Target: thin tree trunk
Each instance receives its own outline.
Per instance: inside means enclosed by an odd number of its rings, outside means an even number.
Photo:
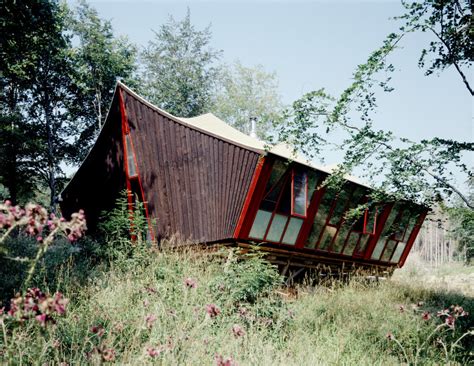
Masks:
[[[52,127],[52,116],[51,107],[49,101],[49,97],[46,91],[44,108],[46,129],[47,135],[47,143],[48,147],[47,152],[48,169],[50,194],[50,213],[56,213],[56,189],[55,166],[54,147]]]

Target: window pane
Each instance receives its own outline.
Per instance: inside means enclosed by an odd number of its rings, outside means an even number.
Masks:
[[[337,253],[341,252],[343,248],[350,229],[350,226],[345,225],[343,224],[340,229],[334,242],[332,251]]]
[[[372,254],[372,259],[377,260],[379,259],[386,242],[386,238],[383,238],[383,237],[379,239],[375,248]]]
[[[322,198],[321,202],[318,208],[311,231],[306,243],[305,247],[310,248],[314,248],[318,240],[322,230],[326,222],[327,216],[329,212],[333,198],[334,197],[326,192]]]
[[[308,174],[308,202],[312,199],[313,195],[315,192],[316,191],[318,182],[319,182],[320,174],[317,174],[319,173],[313,171],[309,171]]]
[[[289,223],[284,236],[282,243],[287,244],[294,245],[298,236],[301,227],[303,222],[303,220],[298,218],[292,217]]]
[[[287,177],[277,182],[276,186],[272,187],[271,188],[270,192],[265,196],[264,200],[263,200],[260,208],[265,210],[268,211],[274,211],[276,207],[276,204],[280,195],[282,189],[286,182],[288,177]]]
[[[130,134],[126,134],[128,135],[125,135],[127,155],[127,166],[128,172],[130,177],[136,176],[137,174],[134,157],[130,138]]]
[[[330,219],[330,224],[335,226],[339,226],[345,212],[346,206],[350,197],[350,192],[347,188],[343,188],[338,195],[336,203]]]
[[[291,212],[291,178],[289,175],[288,178],[285,183],[284,189],[281,197],[277,211],[280,213],[284,214],[289,216]]]
[[[293,174],[293,211],[292,213],[297,215],[306,216],[307,200],[307,179],[308,179],[306,171],[299,171],[295,170]]]
[[[390,262],[393,263],[398,263],[404,250],[406,246],[406,244],[402,242],[399,242],[397,247],[392,258]]]
[[[324,232],[322,236],[321,243],[318,249],[324,250],[328,250],[329,247],[335,234],[337,229],[335,227],[327,226],[326,226],[324,230]]]
[[[283,177],[287,169],[287,165],[277,159],[274,163],[270,177],[265,190],[265,196],[261,204],[260,208],[269,211],[274,211],[279,197],[284,184],[288,177]]]
[[[391,257],[394,250],[397,244],[397,241],[389,240],[389,241],[383,254],[381,260],[384,261],[389,261],[390,257]]]
[[[367,234],[362,234],[362,236],[358,246],[357,251],[360,254],[362,254],[366,249],[369,242],[371,238],[371,235]]]
[[[269,222],[272,214],[273,213],[261,210],[258,210],[257,214],[255,219],[251,230],[249,234],[249,237],[259,239],[263,239]]]
[[[367,220],[365,230],[366,233],[374,233],[376,220],[378,214],[379,208],[378,206],[373,206],[368,209],[367,216]]]
[[[276,213],[272,221],[269,231],[267,235],[266,240],[276,242],[280,242],[281,237],[288,218],[287,216],[280,215]]]
[[[360,236],[360,234],[356,232],[352,232],[350,235],[346,248],[344,250],[344,254],[347,255],[352,255],[357,244]]]
[[[276,160],[273,165],[271,174],[268,182],[266,188],[265,192],[268,193],[278,182],[283,176],[286,170],[287,170],[287,166],[283,161],[277,160]]]

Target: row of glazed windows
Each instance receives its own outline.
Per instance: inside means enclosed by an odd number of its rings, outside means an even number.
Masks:
[[[280,161],[276,161],[272,170],[271,175],[266,187],[264,196],[249,234],[249,238],[261,240],[280,244],[295,245],[298,236],[304,220],[307,216],[307,210],[312,197],[323,178],[321,174],[288,165]],[[310,233],[305,244],[306,248],[318,250],[350,256],[360,257],[364,255],[371,239],[375,233],[377,225],[377,219],[383,207],[375,205],[368,205],[364,212],[354,219],[347,219],[347,212],[367,202],[366,189],[354,184],[347,184],[338,192],[326,191],[321,199],[313,223]],[[405,248],[408,239],[416,223],[420,213],[416,211],[405,209],[396,204],[391,211],[371,258],[377,260],[394,263],[398,263]]]

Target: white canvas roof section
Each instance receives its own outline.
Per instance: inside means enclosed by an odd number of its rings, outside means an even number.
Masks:
[[[190,118],[177,117],[154,105],[139,95],[119,81],[117,84],[140,101],[165,116],[176,122],[228,142],[260,153],[263,155],[270,153],[301,164],[320,171],[330,174],[337,168],[337,165],[325,166],[318,166],[306,159],[300,154],[294,152],[294,150],[290,145],[283,143],[278,144],[274,146],[269,146],[264,142],[258,139],[245,134],[231,126],[210,112],[202,115]],[[346,179],[359,185],[368,186],[355,176],[345,176]]]

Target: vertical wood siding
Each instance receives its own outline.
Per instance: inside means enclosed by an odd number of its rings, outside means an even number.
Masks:
[[[123,162],[123,153],[121,123],[118,99],[117,92],[106,122],[94,146],[70,182],[61,194],[62,200],[60,205],[63,216],[67,217],[82,208],[85,212],[89,232],[95,231],[101,212],[112,209],[121,190],[125,189],[125,174]]]
[[[142,184],[150,215],[157,221],[157,234],[162,237],[177,233],[183,238],[203,242],[208,242],[232,238],[259,157],[258,153],[234,145],[181,124],[163,115],[124,91],[123,93],[131,135],[134,145]]]

